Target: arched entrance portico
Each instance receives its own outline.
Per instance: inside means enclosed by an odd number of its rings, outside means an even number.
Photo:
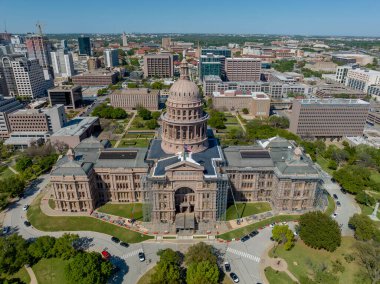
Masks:
[[[194,191],[190,188],[186,187],[182,187],[178,189],[177,189],[175,193],[175,203],[176,213],[190,213],[194,212],[195,200],[195,195]]]

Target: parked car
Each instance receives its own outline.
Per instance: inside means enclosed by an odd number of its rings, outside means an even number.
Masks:
[[[120,241],[121,240],[116,237],[112,237],[111,240],[112,241],[115,243],[119,243]]]
[[[336,204],[339,208],[341,205],[340,201],[337,201]]]
[[[129,247],[129,244],[124,242],[120,242],[120,246],[127,247],[125,248]]]
[[[23,211],[24,211],[28,210],[29,206],[30,205],[26,204],[23,206]]]
[[[242,243],[243,242],[244,242],[250,239],[250,237],[251,236],[247,235],[241,238]]]
[[[10,231],[10,227],[8,226],[4,227],[3,228],[2,234],[5,235],[9,233]]]
[[[335,194],[333,194],[333,198],[336,199],[338,199],[338,196]]]
[[[275,223],[271,223],[270,226],[270,228],[274,228],[274,227],[276,224]]]
[[[138,255],[140,262],[144,262],[145,260],[145,254],[143,252],[139,252]]]
[[[224,264],[225,270],[226,272],[230,272],[231,271],[231,267],[229,262],[225,262]]]
[[[30,227],[31,225],[32,224],[28,221],[24,221],[24,225],[27,227]]]
[[[110,259],[111,255],[105,250],[104,249],[101,253],[103,259],[108,260]]]
[[[238,283],[239,282],[239,278],[238,277],[235,273],[231,272],[230,275],[230,276],[233,281],[233,282]]]
[[[256,230],[255,230],[250,233],[249,234],[250,237],[252,238],[259,234],[260,233]]]
[[[336,218],[338,214],[337,213],[333,213],[331,217],[334,218]]]

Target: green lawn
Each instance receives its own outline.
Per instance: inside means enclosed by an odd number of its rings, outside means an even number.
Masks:
[[[48,202],[49,207],[53,209],[55,209],[55,202],[51,199],[49,199]]]
[[[118,148],[133,147],[144,148],[148,147],[149,143],[150,143],[150,139],[146,138],[141,138],[143,139],[134,139],[124,140],[124,138],[118,146]]]
[[[35,228],[44,231],[94,231],[115,236],[123,241],[131,243],[137,243],[152,238],[152,237],[144,235],[103,221],[101,221],[91,217],[83,217],[79,216],[67,217],[65,216],[53,217],[45,215],[41,210],[39,205],[41,201],[42,195],[39,195],[32,203],[27,212],[28,219]]]
[[[9,276],[3,274],[2,276],[0,273],[1,278],[3,278],[9,280],[13,279],[13,281],[17,279],[18,279],[22,282],[14,282],[17,283],[22,283],[29,284],[31,280],[27,271],[24,267],[19,270],[19,271],[14,274]]]
[[[333,214],[335,210],[335,201],[329,194],[328,196],[328,204],[327,208],[325,212],[325,214],[329,216]]]
[[[287,273],[278,271],[270,267],[266,267],[265,270],[265,275],[270,284],[291,284],[295,283],[288,275]]]
[[[65,276],[64,271],[65,264],[69,261],[58,258],[51,258],[49,259],[42,259],[36,264],[32,268],[36,276],[37,280],[39,284],[47,284],[56,283],[63,284],[68,283]]]
[[[280,216],[275,216],[268,219],[257,222],[241,228],[216,236],[219,238],[226,240],[230,240],[234,238],[240,238],[254,230],[264,227],[274,222],[292,221],[297,220],[299,219],[299,215],[278,215]]]
[[[143,216],[142,211],[142,205],[141,203],[121,204],[114,204],[108,203],[104,205],[97,209],[97,211],[117,216],[119,216],[127,218],[131,218],[132,216],[132,209],[133,211],[133,216],[136,220],[140,220]]]
[[[316,161],[321,167],[324,171],[331,175],[333,175],[333,173],[334,171],[328,168],[328,165],[329,161],[321,156],[322,155],[317,155],[317,159]]]
[[[2,170],[0,174],[0,179],[8,178],[9,177],[15,175],[7,166],[4,170],[3,168],[3,172]]]
[[[227,208],[226,215],[226,221],[240,218],[260,213],[270,211],[271,209],[271,205],[267,202],[266,202],[244,203],[246,202],[242,203],[236,203],[236,206],[232,204]],[[236,208],[237,206],[238,213],[237,215]]]
[[[339,277],[339,283],[349,284],[350,283],[355,283],[355,275],[359,269],[359,264],[355,261],[348,263],[343,256],[354,254],[354,250],[352,247],[355,242],[355,239],[351,237],[343,237],[341,246],[334,252],[328,252],[324,250],[319,250],[313,249],[307,246],[301,241],[296,242],[295,246],[290,251],[286,251],[281,244],[276,250],[276,254],[287,261],[289,271],[298,279],[302,276],[309,275],[313,275],[313,267],[320,267],[323,265],[327,266],[328,271],[331,271],[332,265],[332,261],[339,259],[345,268],[344,272],[336,275]],[[269,255],[273,254],[272,250]]]
[[[145,121],[140,117],[137,115],[136,115],[131,124],[129,130],[150,130],[149,128],[145,126],[145,122],[148,120]],[[137,127],[138,123],[142,123],[144,125],[141,127]]]

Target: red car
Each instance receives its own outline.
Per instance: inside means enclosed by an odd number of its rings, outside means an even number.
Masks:
[[[103,258],[103,259],[108,260],[110,259],[111,255],[105,250],[104,249],[101,253],[101,254]]]

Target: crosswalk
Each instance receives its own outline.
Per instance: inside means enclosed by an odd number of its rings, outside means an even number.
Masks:
[[[143,252],[143,249],[140,248],[140,249],[133,251],[123,255],[122,258],[125,259],[130,258],[130,257],[138,255],[139,252]]]
[[[241,256],[242,257],[247,258],[254,261],[259,263],[260,261],[260,257],[252,255],[246,252],[241,251],[228,247],[227,250],[227,252],[237,255]]]

